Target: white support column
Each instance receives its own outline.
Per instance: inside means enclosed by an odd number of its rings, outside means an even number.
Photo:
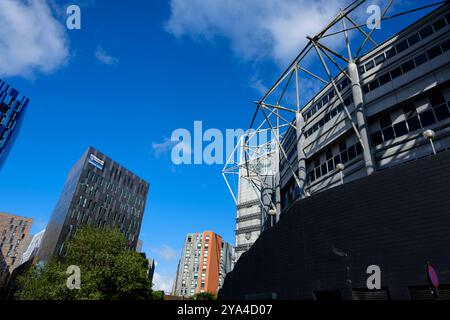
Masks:
[[[356,118],[359,131],[363,150],[363,154],[366,170],[367,176],[373,173],[375,169],[374,166],[373,156],[370,148],[370,144],[368,134],[368,127],[367,122],[364,111],[364,106],[363,93],[361,88],[359,75],[357,66],[354,62],[350,62],[348,67],[350,79],[352,84],[352,91],[356,114]]]

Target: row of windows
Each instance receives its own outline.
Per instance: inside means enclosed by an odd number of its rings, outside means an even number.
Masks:
[[[324,106],[335,97],[335,91],[333,88],[332,90],[325,94],[323,98],[318,102],[314,105],[309,108],[307,112],[304,113],[305,122],[306,121],[310,118]],[[350,84],[350,80],[346,77],[344,77],[337,85],[338,90],[341,92]]]
[[[406,73],[427,62],[433,59],[447,51],[450,50],[450,40],[448,40],[441,45],[437,45],[428,50],[427,51],[404,63],[400,66],[384,74],[367,84],[363,86],[363,91],[365,94],[378,88]]]
[[[379,120],[381,130],[375,132],[371,135],[372,143],[375,147],[387,141],[403,136],[434,124],[435,123],[450,118],[450,109],[442,94],[431,96],[430,101],[432,108],[419,113],[413,105],[403,108],[403,112],[406,120],[393,124],[389,113],[382,116]]]
[[[446,18],[442,18],[432,24],[425,27],[421,30],[408,38],[400,42],[395,46],[371,60],[365,64],[360,66],[360,73],[362,74],[372,69],[376,66],[378,66],[387,60],[404,51],[411,46],[422,40],[446,26],[448,24],[450,24],[450,14],[446,14]]]
[[[305,136],[308,137],[312,134],[317,131],[333,118],[339,114],[343,111],[343,106],[340,104],[327,113],[326,113],[324,117],[320,120],[313,126],[305,132]],[[349,95],[344,101],[345,106],[350,106],[353,102],[353,97]]]
[[[308,173],[307,178],[307,182],[311,183],[330,172],[334,172],[337,164],[341,163],[344,164],[352,160],[362,153],[363,151],[361,144],[359,142],[347,148],[345,141],[342,141],[339,145],[339,153],[333,156],[332,148],[334,147],[330,147],[326,152],[326,161],[322,163],[318,155],[314,160],[314,169]]]

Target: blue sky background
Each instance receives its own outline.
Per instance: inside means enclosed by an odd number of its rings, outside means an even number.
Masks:
[[[222,165],[209,165],[173,166],[170,160],[170,151],[159,153],[152,148],[153,143],[163,143],[177,127],[192,130],[194,120],[202,120],[204,128],[248,128],[254,109],[253,101],[260,98],[265,87],[272,83],[290,58],[294,57],[304,38],[291,48],[285,48],[283,40],[278,34],[284,27],[266,30],[260,27],[255,32],[274,40],[254,49],[258,35],[247,33],[252,21],[244,21],[220,1],[209,2],[176,0],[170,1],[82,1],[82,31],[64,31],[63,39],[69,55],[51,72],[42,72],[35,65],[31,65],[28,72],[2,73],[2,45],[0,40],[0,77],[31,98],[29,109],[19,136],[0,175],[0,210],[33,218],[33,234],[44,228],[61,191],[69,170],[81,156],[88,146],[92,145],[149,182],[151,186],[141,234],[147,256],[156,258],[159,287],[166,289],[174,275],[185,233],[211,230],[223,236],[226,241],[234,244],[235,212],[234,204],[221,175]],[[57,9],[75,1],[58,1],[58,6],[52,1],[52,18],[61,25],[65,25],[65,18]],[[214,3],[224,15],[217,19]],[[268,6],[261,6],[261,10],[269,9],[272,1],[265,0]],[[210,12],[212,19],[201,20]],[[255,14],[270,15],[270,12],[262,11]],[[401,6],[408,7],[411,3],[403,1]],[[315,21],[315,28],[325,22]],[[292,1],[281,1],[287,5]]]

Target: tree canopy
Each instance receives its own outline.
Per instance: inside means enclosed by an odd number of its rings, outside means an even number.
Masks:
[[[67,253],[65,257],[57,259],[53,258],[45,263],[34,266],[23,276],[19,278],[19,289],[16,295],[19,299],[32,300],[140,300],[153,298],[150,282],[147,275],[148,267],[148,261],[140,254],[126,249],[126,239],[119,229],[105,228],[98,228],[87,226],[78,230],[75,235],[67,244]],[[66,274],[66,269],[72,265],[79,266],[81,273],[81,282],[80,289],[69,290],[66,283],[70,275]]]

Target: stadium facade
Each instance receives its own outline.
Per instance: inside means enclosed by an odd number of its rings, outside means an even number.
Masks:
[[[332,198],[333,193],[338,193],[351,204],[355,201],[353,194],[346,194],[339,191],[348,184],[375,182],[380,175],[387,171],[403,172],[400,167],[428,157],[436,157],[450,149],[450,22],[449,3],[444,4],[380,44],[373,41],[373,32],[366,32],[350,17],[351,13],[361,7],[364,1],[355,1],[340,12],[333,21],[316,36],[309,38],[308,43],[295,60],[258,104],[257,112],[264,114],[264,121],[276,136],[274,152],[279,158],[279,170],[275,170],[271,203],[276,209],[276,220],[290,219],[306,217],[309,203],[320,197]],[[277,292],[256,290],[251,280],[244,281],[243,273],[251,279],[251,268],[257,269],[258,258],[263,253],[270,255],[262,246],[263,240],[256,240],[257,249],[250,249],[246,262],[238,263],[230,277],[226,280],[222,296],[227,298],[251,296],[262,293],[272,296]],[[301,290],[280,290],[279,295],[285,298],[313,298],[314,285],[322,291],[337,292],[348,289],[345,285],[333,283],[324,273],[311,280],[301,279],[301,284],[309,288],[306,294]],[[301,86],[300,72],[325,84],[321,90],[303,105],[300,104]],[[351,207],[345,207],[346,212],[339,212],[332,202],[326,202],[325,212],[332,213],[351,224],[353,215],[365,216],[368,222],[371,218],[370,202],[365,204],[366,211]],[[322,40],[329,35],[345,35],[344,54],[323,44]],[[283,99],[290,82],[295,84],[296,101],[292,110],[283,104]],[[302,63],[310,53],[316,53],[319,65],[323,66],[324,74],[319,75],[317,69],[309,69]],[[354,56],[355,49],[348,34],[350,30],[362,33],[364,41]],[[439,219],[435,219],[428,227],[437,231],[447,220],[443,210]],[[406,204],[399,199],[398,203],[393,199],[383,208],[387,213]],[[281,251],[290,249],[295,250],[293,245],[281,246],[283,234],[278,233],[278,238],[272,234],[271,241],[278,242]],[[335,238],[325,232],[320,239],[339,252],[338,247],[333,245]],[[322,215],[317,213],[317,220],[308,226],[320,233],[324,222],[319,220]],[[431,172],[427,184],[440,188],[434,179],[440,176],[437,172]],[[307,240],[303,235],[310,234],[303,226],[298,231],[302,236],[297,241],[306,246]],[[332,230],[349,238],[353,237],[350,230],[343,228]],[[359,239],[368,242],[377,242],[376,232]],[[278,123],[283,120],[287,129],[283,132],[276,132],[282,127],[269,118],[272,114]],[[414,253],[415,249],[426,257],[428,253],[411,246],[403,249]],[[410,188],[404,182],[399,176],[397,189]],[[373,48],[363,53],[361,49],[368,43],[373,43]],[[450,268],[445,259],[434,258],[442,262],[441,269]],[[303,265],[310,263],[305,257],[295,260]],[[394,229],[387,237],[393,241],[397,241]],[[359,246],[347,244],[345,250],[350,252]],[[267,100],[280,91],[274,103]],[[411,223],[397,232],[408,232]],[[295,120],[291,122],[286,114],[295,114]],[[383,252],[374,249],[373,255],[379,257]],[[249,167],[249,160],[241,161],[242,166]],[[414,230],[419,233],[428,234],[430,230]],[[424,285],[417,273],[417,284]],[[308,277],[307,273],[300,272],[300,277]],[[326,266],[331,269],[337,265],[331,263]],[[382,224],[376,224],[380,228],[389,228]],[[234,295],[230,290],[231,286],[236,289]],[[430,249],[425,242],[422,249]],[[245,285],[253,290],[246,292]],[[398,262],[385,260],[386,264]],[[408,295],[397,294],[402,299]],[[296,257],[299,251],[290,253]],[[345,299],[353,296],[344,294]],[[269,262],[276,265],[276,259]],[[235,281],[241,281],[239,287]],[[397,234],[399,241],[402,234]]]

